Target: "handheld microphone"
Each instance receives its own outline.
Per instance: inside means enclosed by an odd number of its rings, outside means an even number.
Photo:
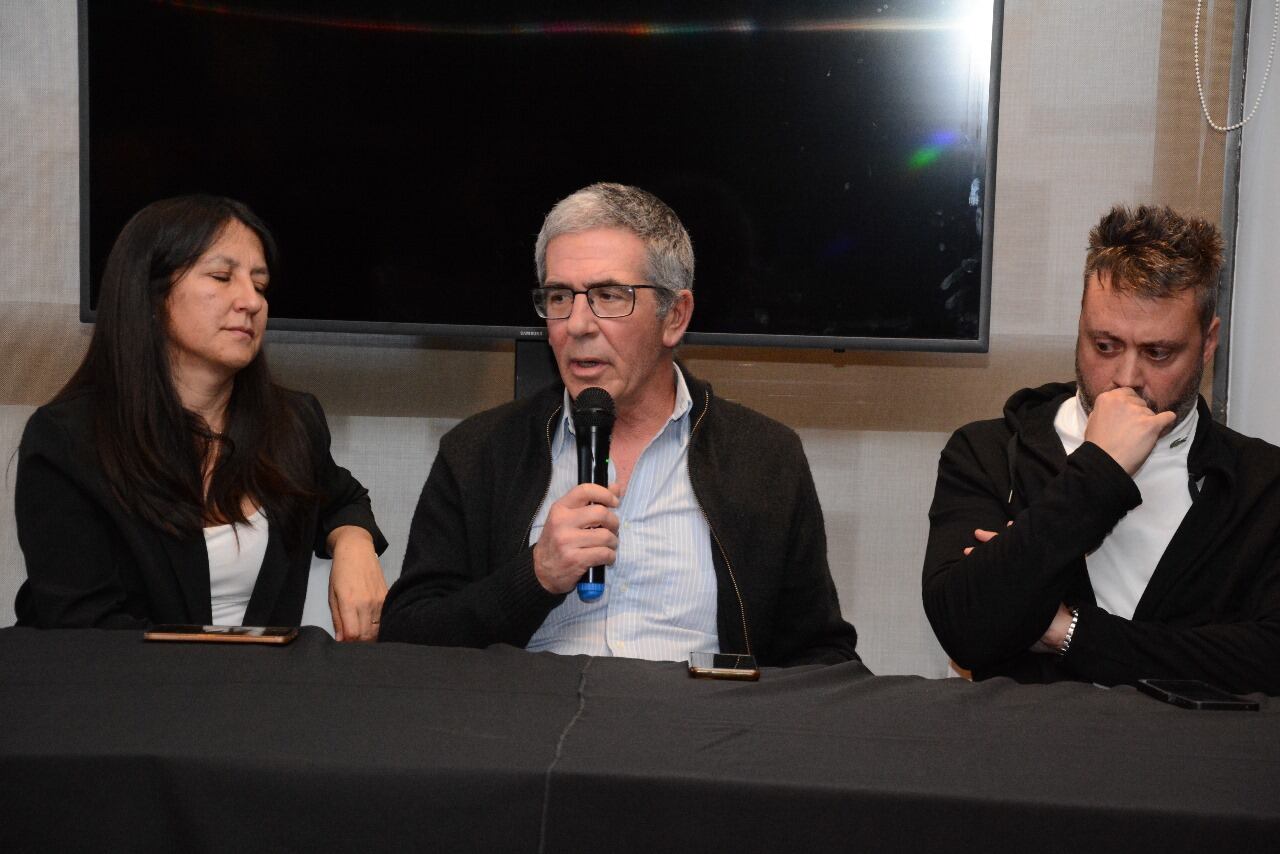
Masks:
[[[572,415],[576,435],[578,459],[578,482],[608,486],[608,462],[611,430],[615,419],[615,406],[612,397],[603,388],[591,387],[582,391],[573,402]],[[578,598],[584,602],[594,602],[603,596],[605,584],[605,566],[593,566],[586,571],[577,585]]]

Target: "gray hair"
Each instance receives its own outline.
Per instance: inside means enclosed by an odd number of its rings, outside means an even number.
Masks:
[[[535,262],[539,283],[545,283],[547,244],[555,237],[602,227],[627,229],[645,243],[648,283],[660,287],[653,292],[658,296],[658,316],[665,316],[680,290],[692,290],[694,277],[694,255],[689,235],[674,211],[654,195],[640,188],[614,183],[597,183],[577,191],[558,202],[546,216],[535,245]]]

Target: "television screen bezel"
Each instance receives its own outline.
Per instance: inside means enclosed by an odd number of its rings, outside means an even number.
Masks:
[[[683,344],[714,346],[831,350],[985,353],[989,351],[994,212],[1004,0],[992,0],[992,16],[982,223],[982,257],[979,290],[978,336],[971,339],[802,335],[759,333],[686,332]],[[507,341],[546,341],[546,326],[505,326],[313,319],[270,317],[267,331],[336,333],[430,339],[474,339],[479,345]],[[90,155],[88,59],[89,55],[88,0],[78,0],[80,247],[80,320],[88,324],[96,321],[96,311],[91,309],[90,210]]]

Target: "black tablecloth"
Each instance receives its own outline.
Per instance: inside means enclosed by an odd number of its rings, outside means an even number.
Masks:
[[[143,642],[136,632],[0,630],[0,851],[49,850],[795,851],[800,850],[1162,851],[1273,850],[1280,844],[1280,703],[1264,699],[1261,713],[1187,711],[1159,703],[1128,688],[1107,690],[1079,684],[1040,686],[870,676],[858,665],[766,670],[759,684],[691,680],[681,664],[531,654],[505,647],[479,650],[337,644],[314,628],[285,648]]]

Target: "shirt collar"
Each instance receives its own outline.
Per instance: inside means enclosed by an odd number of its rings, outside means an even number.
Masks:
[[[1185,456],[1189,450],[1190,440],[1194,438],[1199,418],[1198,407],[1193,407],[1187,415],[1167,434],[1158,440],[1152,453],[1159,453],[1173,449]],[[1084,410],[1080,390],[1077,390],[1073,404],[1062,418],[1057,419],[1056,426],[1063,431],[1066,436],[1082,442],[1087,427],[1088,417]]]
[[[675,399],[672,413],[668,423],[687,421],[692,408],[692,399],[683,373],[673,364],[673,369],[675,376]],[[562,411],[558,433],[561,438],[556,445],[557,454],[566,444],[577,441],[572,416],[572,402],[566,388],[563,392],[562,401]]]

